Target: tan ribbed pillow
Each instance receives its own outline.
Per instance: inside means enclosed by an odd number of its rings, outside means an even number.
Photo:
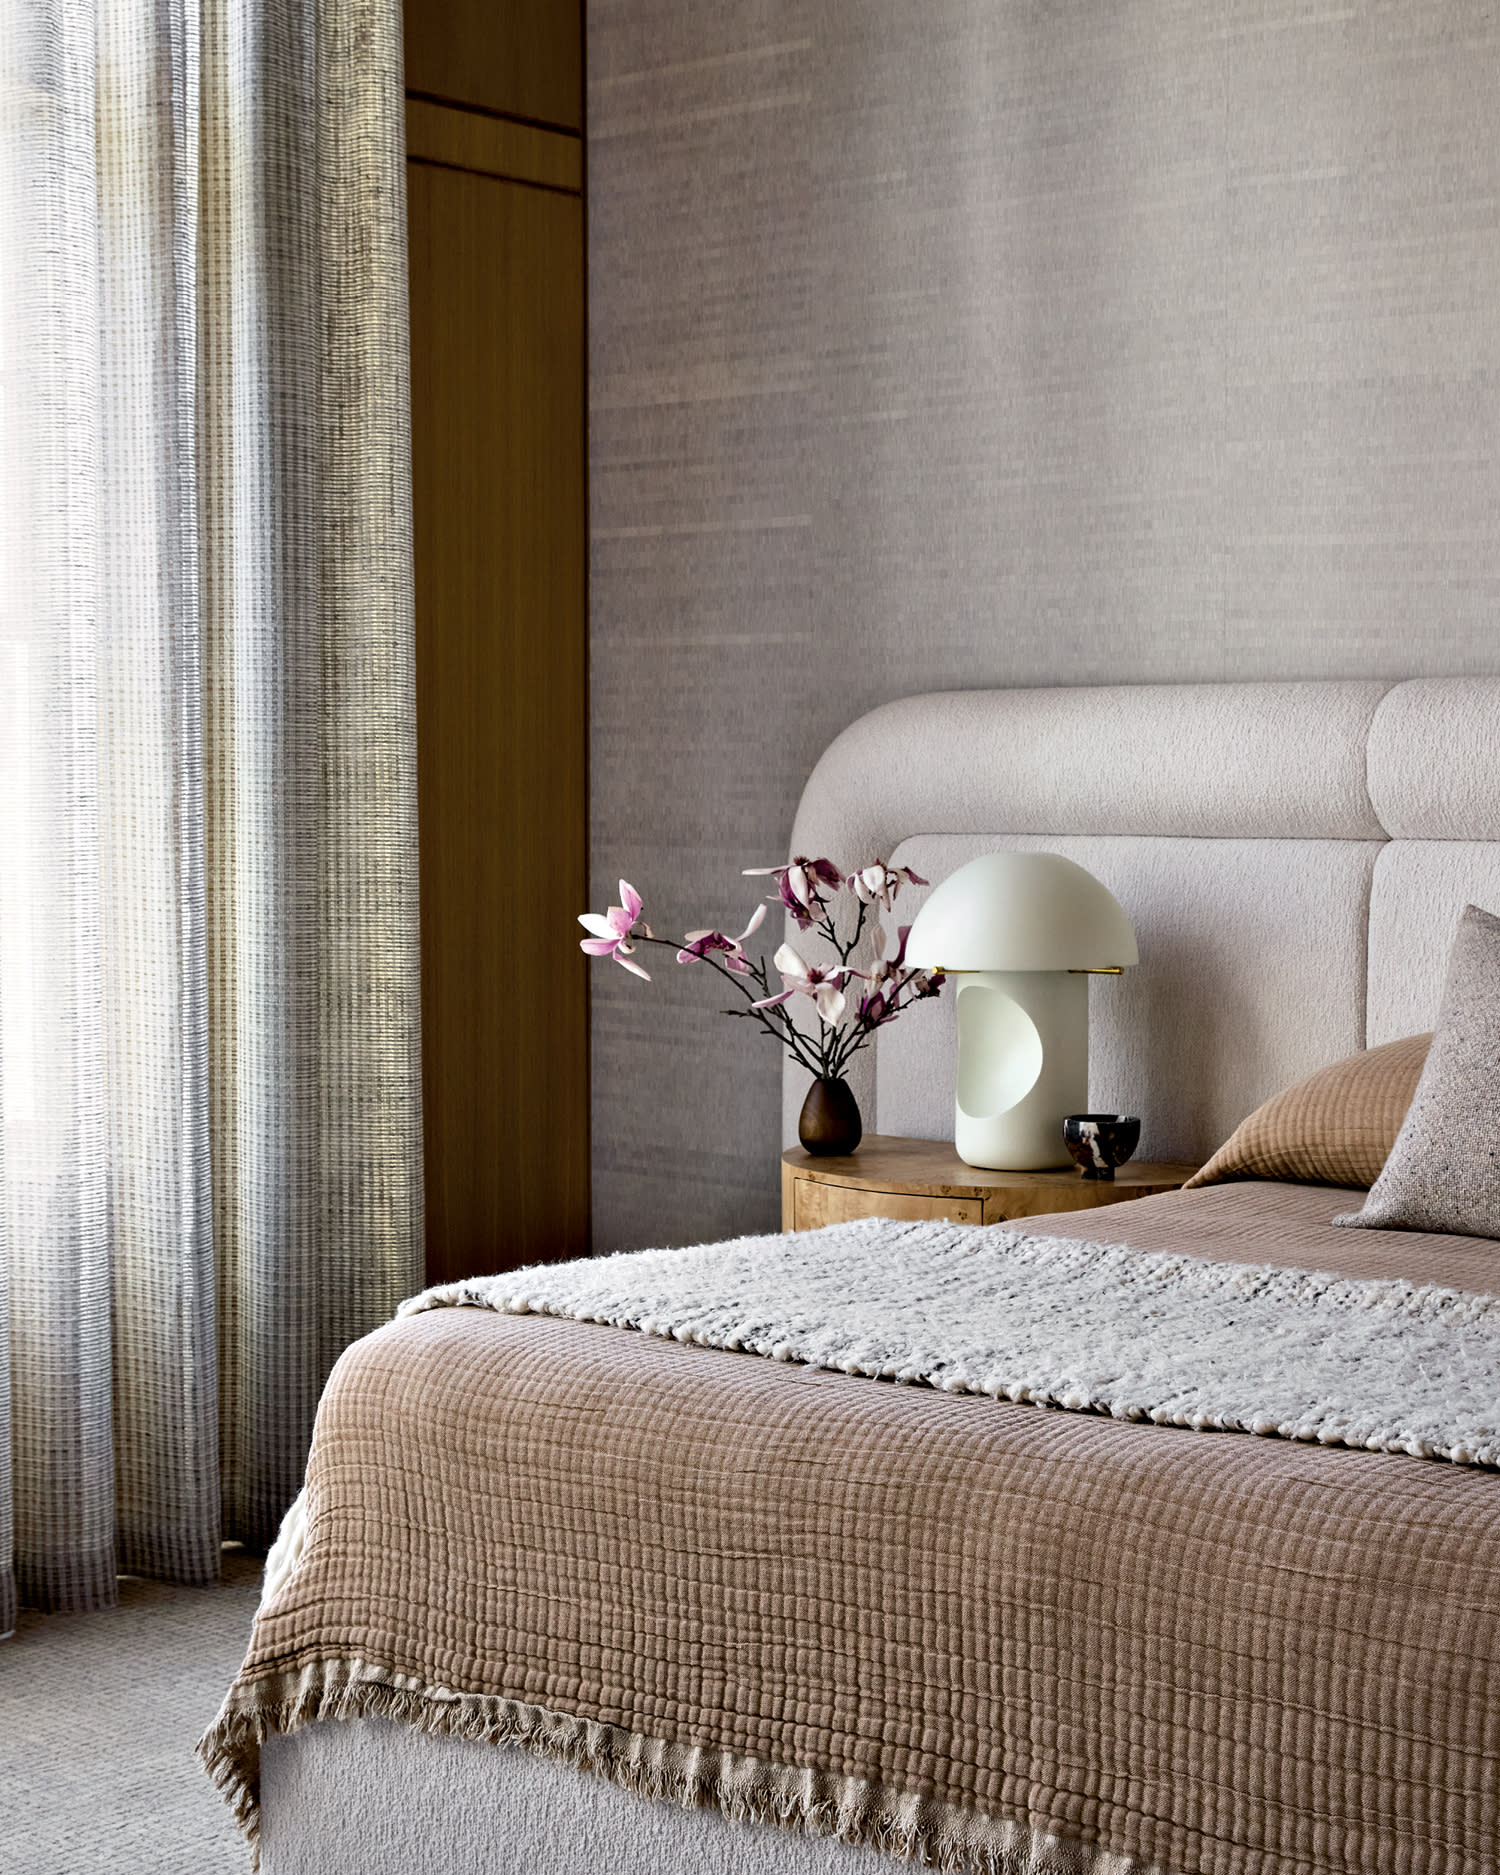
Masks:
[[[1402,1125],[1427,1058],[1430,1033],[1394,1041],[1330,1065],[1271,1098],[1247,1118],[1184,1188],[1239,1179],[1263,1179],[1368,1189],[1380,1175]]]

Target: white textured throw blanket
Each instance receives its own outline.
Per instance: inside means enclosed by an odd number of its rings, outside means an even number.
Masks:
[[[865,1220],[808,1233],[758,1236],[678,1250],[651,1250],[531,1268],[431,1289],[401,1305],[401,1315],[444,1306],[471,1306],[620,1326],[685,1342],[950,1390],[1195,1429],[1224,1429],[1500,1468],[1500,1298],[1398,1281],[1362,1280],[1031,1235],[1021,1229]]]

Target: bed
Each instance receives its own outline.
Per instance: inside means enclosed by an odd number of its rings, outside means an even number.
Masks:
[[[1500,1849],[1500,1477],[1490,1465],[1126,1420],[851,1373],[548,1313],[445,1306],[404,1317],[344,1357],[319,1417],[303,1557],[267,1606],[209,1755],[258,1828],[271,1875],[361,1870],[746,1871],[874,1875],[905,1857],[958,1870],[1104,1875],[1359,1875],[1493,1870]],[[1145,1156],[1204,1159],[1260,1100],[1330,1060],[1431,1027],[1451,931],[1465,903],[1500,904],[1500,682],[1460,680],[967,693],[907,700],[854,724],[819,763],[801,803],[793,850],[891,858],[936,881],[976,852],[1007,844],[1067,852],[1109,884],[1137,925],[1143,965],[1093,991],[1093,1102],[1145,1114]],[[1500,1246],[1487,1239],[1332,1227],[1362,1194],[1315,1185],[1241,1181],[1110,1208],[1110,1243],[1230,1271],[1255,1265],[1488,1294],[1500,1287]],[[885,1033],[861,1098],[881,1132],[949,1136],[952,1036],[940,1003]],[[1099,1232],[1099,1213],[1027,1222],[1061,1247]]]

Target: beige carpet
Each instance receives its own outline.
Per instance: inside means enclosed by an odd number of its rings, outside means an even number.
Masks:
[[[259,1585],[261,1561],[229,1548],[220,1584],[196,1591],[133,1578],[122,1579],[120,1608],[94,1616],[40,1616],[23,1612],[15,1638],[0,1643],[0,1870],[13,1875],[248,1875],[251,1857],[193,1753],[194,1743],[214,1714],[244,1651]]]

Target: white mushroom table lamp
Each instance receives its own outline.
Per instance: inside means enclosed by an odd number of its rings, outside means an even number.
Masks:
[[[909,930],[907,964],[941,970],[955,980],[958,1041],[955,1147],[965,1163],[987,1169],[1036,1170],[1069,1163],[1062,1120],[1088,1107],[1088,977],[1095,973],[1117,974],[1139,960],[1131,923],[1110,891],[1083,867],[1058,854],[1008,851],[981,856],[958,869],[932,891]]]

